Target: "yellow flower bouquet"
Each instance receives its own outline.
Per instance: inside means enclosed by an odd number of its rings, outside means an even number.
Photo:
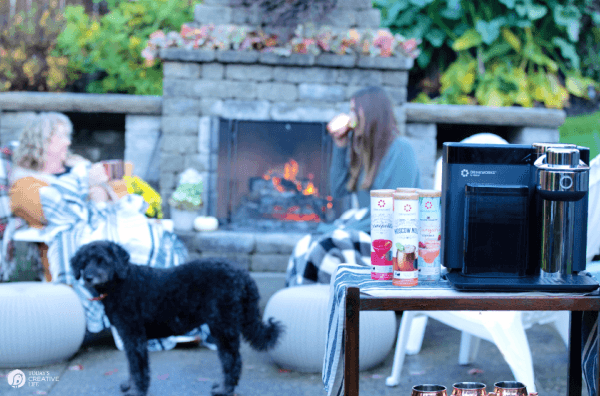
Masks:
[[[162,206],[162,200],[160,195],[147,183],[137,176],[132,177],[130,176],[124,176],[123,178],[127,185],[128,193],[140,195],[149,205],[145,215],[150,218],[163,219]]]

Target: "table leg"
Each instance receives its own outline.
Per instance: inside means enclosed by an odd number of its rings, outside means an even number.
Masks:
[[[598,360],[596,364],[597,364],[598,371],[596,379],[596,393],[598,393],[600,389],[600,326],[596,326],[596,335],[599,342],[596,342],[595,351]],[[600,311],[598,314],[600,318]]]
[[[573,311],[571,314],[569,344],[569,353],[568,376],[567,378],[568,382],[567,396],[581,396],[582,390],[582,369],[581,364],[582,342],[582,311]]]
[[[359,390],[359,330],[360,296],[360,292],[359,288],[353,287],[349,287],[347,291],[345,313],[345,318],[344,359],[344,382],[345,386],[344,393],[345,396],[358,396]]]

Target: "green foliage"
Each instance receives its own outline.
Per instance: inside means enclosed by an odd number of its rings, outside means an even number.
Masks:
[[[70,80],[67,74],[67,58],[63,56],[52,56],[56,38],[64,25],[63,20],[56,1],[50,1],[46,8],[39,8],[34,1],[29,12],[20,12],[5,26],[1,26],[0,37],[0,91],[60,91],[68,84]]]
[[[382,10],[382,24],[405,37],[422,39],[422,51],[416,62],[417,72],[434,69],[442,70],[440,95],[433,102],[450,104],[469,103],[496,106],[532,106],[542,102],[546,107],[561,108],[568,104],[569,94],[587,99],[591,88],[600,89],[600,6],[596,0],[572,0],[565,4],[556,0],[495,0],[474,2],[466,0],[374,0],[375,5]],[[428,95],[420,94],[416,101],[431,102]]]
[[[571,143],[591,148],[590,149],[590,159],[594,158],[600,154],[600,112],[595,113],[583,116],[567,117],[564,124],[559,128],[560,134],[560,143]]]
[[[151,33],[159,29],[179,29],[182,24],[193,20],[194,1],[182,0],[146,0],[126,1],[108,0],[109,12],[96,20],[86,14],[82,6],[69,6],[65,8],[64,15],[66,22],[64,30],[58,37],[58,53],[69,57],[70,72],[78,75],[102,72],[104,77],[89,84],[86,88],[87,92],[100,93],[124,93],[150,95],[160,95],[162,91],[162,66],[161,62],[145,62],[140,54]]]

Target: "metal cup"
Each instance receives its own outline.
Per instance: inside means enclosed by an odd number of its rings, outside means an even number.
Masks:
[[[494,390],[495,396],[528,396],[526,387],[523,383],[515,381],[501,381],[494,384]]]
[[[486,389],[486,385],[482,383],[476,382],[461,382],[453,384],[453,390],[451,396],[487,396]]]
[[[447,396],[447,390],[445,386],[432,384],[422,384],[420,385],[416,385],[412,387],[412,391],[411,396]]]

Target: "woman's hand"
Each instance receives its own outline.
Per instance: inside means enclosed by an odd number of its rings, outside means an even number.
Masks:
[[[100,184],[108,182],[109,178],[104,167],[101,163],[96,163],[91,165],[89,172],[89,185],[92,186],[100,185]]]

